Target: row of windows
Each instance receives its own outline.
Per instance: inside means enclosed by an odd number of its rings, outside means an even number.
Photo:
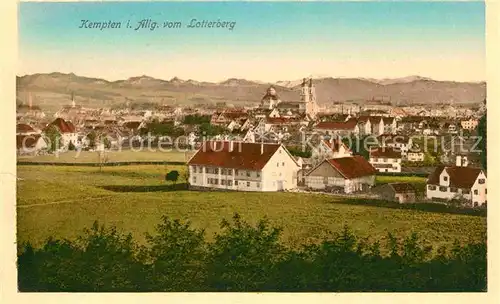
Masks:
[[[251,187],[252,183],[253,182],[246,181],[248,182],[240,181],[234,181],[234,185],[236,186],[240,185],[248,187]],[[231,180],[220,179],[220,185],[227,186],[233,186],[233,181]],[[207,184],[212,185],[219,185],[219,179],[213,178],[207,178]],[[255,184],[257,188],[260,188],[260,182],[256,182]],[[193,176],[193,183],[196,183],[197,180],[195,176]]]
[[[205,167],[205,172],[209,174],[219,174],[219,171],[221,175],[232,175],[233,169],[229,169],[221,168]],[[238,171],[240,170],[234,170],[236,176],[237,175],[241,175],[241,176],[245,175],[249,177],[250,177],[252,171],[244,170]],[[193,168],[193,172],[196,173],[203,173],[203,167],[199,167],[195,166]],[[261,173],[260,171],[256,171],[256,177],[260,177]],[[284,167],[284,162],[283,165]]]
[[[450,187],[440,186],[439,189],[439,191],[444,192],[451,192],[455,193],[458,192],[458,189],[454,187]],[[437,186],[433,185],[429,185],[428,188],[430,190],[436,190],[437,188]],[[466,189],[462,189],[462,194],[470,194],[470,190]],[[474,195],[478,195],[479,193],[479,192],[476,188],[474,191]],[[485,194],[487,194],[487,189],[485,189]]]
[[[399,159],[395,159],[383,158],[372,158],[372,162],[391,162],[392,159],[392,162],[398,162]]]

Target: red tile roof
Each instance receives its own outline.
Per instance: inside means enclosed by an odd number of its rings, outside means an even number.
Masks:
[[[389,186],[397,193],[402,193],[415,192],[415,189],[411,184],[407,183],[390,183]]]
[[[261,143],[232,142],[234,148],[230,152],[230,142],[226,141],[208,141],[203,143],[203,144],[193,157],[189,160],[188,165],[199,165],[221,167],[238,169],[257,170],[261,170],[267,163],[274,154],[281,146],[280,144],[263,144],[263,153],[261,153]]]
[[[332,121],[319,122],[315,127],[316,129],[331,130],[352,130],[356,127],[357,123],[356,119],[349,119],[348,121],[344,122],[330,122]]]
[[[61,118],[58,118],[56,119],[46,127],[46,129],[50,127],[51,126],[56,126],[62,134],[63,133],[74,133],[75,131],[75,127],[72,123]]]
[[[480,168],[451,166],[452,167],[438,166],[432,174],[428,178],[427,184],[437,185],[441,184],[439,182],[441,173],[445,170],[450,177],[450,186],[457,188],[465,188],[470,189],[474,184],[477,178],[482,171]]]
[[[331,159],[327,160],[333,167],[347,179],[349,179],[367,176],[375,175],[377,171],[366,159],[359,155],[354,155],[356,156]]]
[[[33,148],[41,137],[41,135],[37,134],[33,134],[35,135],[17,135],[16,138],[16,143],[17,149],[26,148]]]
[[[396,152],[393,148],[385,147],[380,147],[370,150],[370,157],[387,158],[401,158],[401,153],[397,151]]]
[[[19,133],[27,133],[36,131],[32,128],[32,127],[27,124],[24,124],[20,123],[22,124],[17,124],[16,128],[16,132]]]

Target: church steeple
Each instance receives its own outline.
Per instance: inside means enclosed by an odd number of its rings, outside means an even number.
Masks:
[[[75,109],[76,105],[74,98],[74,93],[73,91],[71,95],[72,105],[71,103],[73,109],[74,107]]]
[[[310,91],[307,85],[306,78],[303,78],[302,86],[301,91],[301,101],[307,103],[309,102],[310,98]]]

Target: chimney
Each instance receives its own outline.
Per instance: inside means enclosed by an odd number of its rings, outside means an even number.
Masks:
[[[264,145],[265,144],[261,143],[261,156],[264,152]]]
[[[229,152],[233,152],[233,141],[231,140],[229,140]]]

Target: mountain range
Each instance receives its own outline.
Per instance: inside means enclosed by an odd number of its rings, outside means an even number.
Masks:
[[[74,74],[50,73],[18,76],[17,81],[18,102],[26,103],[30,94],[33,102],[43,107],[57,107],[70,103],[72,93],[77,103],[100,107],[126,102],[131,103],[142,103],[149,102],[167,104],[178,104],[191,105],[224,102],[236,105],[247,105],[259,103],[269,86],[273,84],[282,101],[300,100],[300,88],[302,80],[281,81],[270,83],[233,78],[218,83],[183,80],[176,77],[169,80],[159,79],[144,75],[116,81],[80,76]],[[382,100],[401,105],[411,104],[450,103],[454,104],[469,103],[479,103],[486,98],[486,82],[467,82],[439,81],[418,76],[411,76],[396,79],[338,78],[326,77],[314,78],[318,103],[323,105],[335,102],[363,102],[369,100]]]

